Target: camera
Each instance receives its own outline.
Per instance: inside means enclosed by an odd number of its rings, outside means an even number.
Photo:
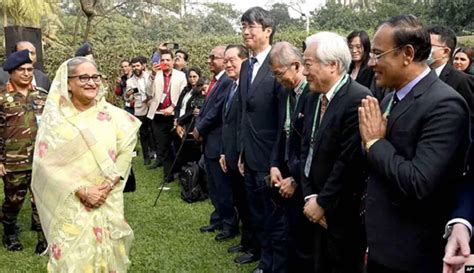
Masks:
[[[179,44],[177,43],[171,43],[167,42],[169,43],[165,43],[165,46],[169,48],[169,49],[173,49],[175,50],[179,49]]]

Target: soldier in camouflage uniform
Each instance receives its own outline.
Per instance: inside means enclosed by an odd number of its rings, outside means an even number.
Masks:
[[[0,174],[3,178],[5,199],[2,207],[3,217],[2,221],[4,228],[3,245],[10,251],[20,251],[24,248],[19,240],[19,229],[17,225],[17,217],[26,197],[31,181],[31,174],[34,144],[37,130],[46,98],[46,93],[35,90],[35,87],[31,84],[33,75],[33,65],[27,49],[10,54],[4,66],[4,70],[9,72],[10,79],[4,90],[0,91]],[[43,234],[36,207],[32,199],[32,224],[31,229],[38,232],[38,242],[35,252],[39,254],[45,250],[47,245]]]

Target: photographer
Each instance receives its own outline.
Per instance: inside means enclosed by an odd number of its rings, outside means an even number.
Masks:
[[[201,70],[195,66],[189,69],[187,76],[187,86],[182,90],[175,109],[175,119],[174,123],[176,131],[175,147],[179,147],[180,143],[187,138],[194,128],[194,123],[196,110],[200,109],[204,101],[204,95],[202,95],[201,90],[203,84],[203,80],[201,77]],[[195,142],[191,136],[188,146],[186,143],[182,150],[175,168],[177,170],[187,162],[198,161],[201,153],[199,144]]]
[[[148,111],[148,101],[146,93],[148,86],[150,86],[149,81],[149,72],[144,71],[145,65],[142,58],[136,57],[131,60],[131,64],[133,75],[126,81],[126,87],[125,100],[134,106],[134,114],[142,123],[140,130],[140,139],[145,165],[150,165],[152,154],[155,149],[152,147],[154,146],[153,135],[151,132],[151,120],[147,119],[146,115]]]

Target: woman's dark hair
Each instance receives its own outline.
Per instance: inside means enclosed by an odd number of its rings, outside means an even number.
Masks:
[[[469,47],[462,47],[458,49],[453,56],[458,53],[461,52],[466,54],[468,58],[469,62],[469,64],[466,69],[466,71],[469,71],[470,68],[473,63],[474,51]]]
[[[187,88],[188,86],[190,90],[192,87],[189,80],[189,76],[191,72],[195,72],[199,77],[199,81],[201,79],[202,75],[202,74],[201,70],[197,67],[192,67],[189,69],[188,70],[186,74],[187,82]]]
[[[358,31],[354,31],[350,33],[347,37],[347,42],[349,47],[351,45],[350,44],[354,38],[359,37],[363,50],[363,54],[361,62],[362,62],[361,67],[362,68],[366,67],[369,60],[369,54],[371,49],[371,45],[369,36],[368,36],[367,32],[366,32],[362,30]],[[350,66],[349,71],[352,71],[356,64],[352,61]]]

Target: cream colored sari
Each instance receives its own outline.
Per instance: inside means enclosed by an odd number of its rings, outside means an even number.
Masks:
[[[134,233],[124,218],[123,193],[124,182],[122,179],[109,194],[104,204],[96,209],[86,208],[74,194],[78,189],[102,184],[107,177],[128,177],[131,165],[132,153],[137,140],[137,133],[140,123],[135,117],[105,101],[102,91],[97,97],[95,106],[83,112],[76,111],[69,97],[67,83],[67,60],[60,67],[52,84],[46,103],[36,141],[33,166],[32,188],[44,232],[47,238],[50,257],[48,264],[48,272],[126,272],[130,263],[128,256]]]

